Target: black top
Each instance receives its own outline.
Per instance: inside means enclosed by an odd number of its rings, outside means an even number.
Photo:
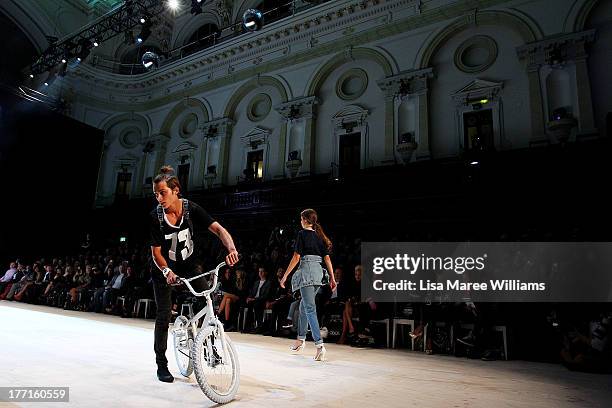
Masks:
[[[168,263],[170,268],[174,269],[177,263],[182,263],[192,256],[198,258],[202,249],[202,244],[203,236],[214,221],[214,219],[199,205],[189,200],[189,214],[193,227],[193,237],[189,229],[189,223],[182,217],[176,226],[169,225],[165,214],[161,230],[156,208],[151,212],[150,235],[150,245],[154,247],[162,247],[162,254]]]
[[[302,229],[298,232],[294,247],[294,251],[298,253],[300,256],[309,255],[317,255],[323,257],[330,254],[322,239],[318,236],[316,232],[312,230]]]

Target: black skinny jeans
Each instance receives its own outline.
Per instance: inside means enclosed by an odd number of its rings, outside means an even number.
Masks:
[[[172,290],[189,290],[183,286],[174,287],[167,284],[165,280],[153,280],[153,288],[156,306],[156,317],[154,333],[154,349],[156,357],[156,362],[159,367],[167,367],[168,363],[166,356],[169,323],[171,318],[172,300]],[[207,281],[207,276],[190,282],[194,289],[199,292],[208,289],[209,285]],[[179,274],[182,278],[188,276]],[[198,274],[203,272],[197,272]]]

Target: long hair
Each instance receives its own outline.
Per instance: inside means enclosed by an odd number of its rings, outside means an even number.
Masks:
[[[312,224],[314,230],[321,239],[327,248],[327,250],[331,252],[333,245],[331,241],[327,236],[324,231],[323,227],[318,223],[318,215],[314,209],[306,209],[301,212],[301,217],[305,219],[308,223]]]
[[[243,290],[246,286],[246,279],[245,272],[242,270],[238,269],[237,271],[236,269],[236,286],[239,290]]]
[[[169,165],[165,165],[160,169],[160,173],[154,178],[153,183],[156,184],[160,182],[165,181],[167,186],[172,190],[177,186],[179,190],[179,194],[182,189],[181,185],[177,177],[173,168]]]

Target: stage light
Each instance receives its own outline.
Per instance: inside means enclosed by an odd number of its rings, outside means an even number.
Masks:
[[[151,51],[148,51],[143,54],[141,61],[143,66],[147,69],[153,68],[157,68],[159,67],[160,61],[159,56],[155,53]]]
[[[479,101],[481,102],[480,103],[482,104],[486,104],[490,101],[487,99],[483,99]]]
[[[94,47],[98,47],[99,45],[100,44],[96,41],[94,41],[93,44]]]
[[[140,20],[141,25],[142,24],[146,23],[146,18],[142,17]]]
[[[49,83],[48,82],[44,82],[44,83],[45,86],[49,86]]]
[[[179,0],[168,0],[167,2],[167,6],[170,10],[175,11],[176,11],[180,8],[180,4]]]
[[[64,58],[62,58],[61,62],[64,64],[68,61]]]
[[[263,27],[264,20],[262,12],[258,10],[254,9],[247,9],[243,15],[243,25],[246,30],[252,32],[259,30]]]
[[[33,76],[35,75],[31,74],[28,76],[32,79],[35,77]]]
[[[470,164],[470,165],[475,166],[479,164],[479,162],[477,161],[472,161]]]

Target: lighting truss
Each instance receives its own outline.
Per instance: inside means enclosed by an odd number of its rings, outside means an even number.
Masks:
[[[83,53],[83,46],[91,48],[94,42],[101,43],[127,31],[141,24],[140,20],[142,16],[146,15],[150,18],[159,14],[164,11],[164,0],[126,0],[124,4],[85,26],[78,31],[52,44],[44,51],[36,62],[32,64],[30,72],[35,75],[49,71],[60,63],[65,56],[76,56]]]

